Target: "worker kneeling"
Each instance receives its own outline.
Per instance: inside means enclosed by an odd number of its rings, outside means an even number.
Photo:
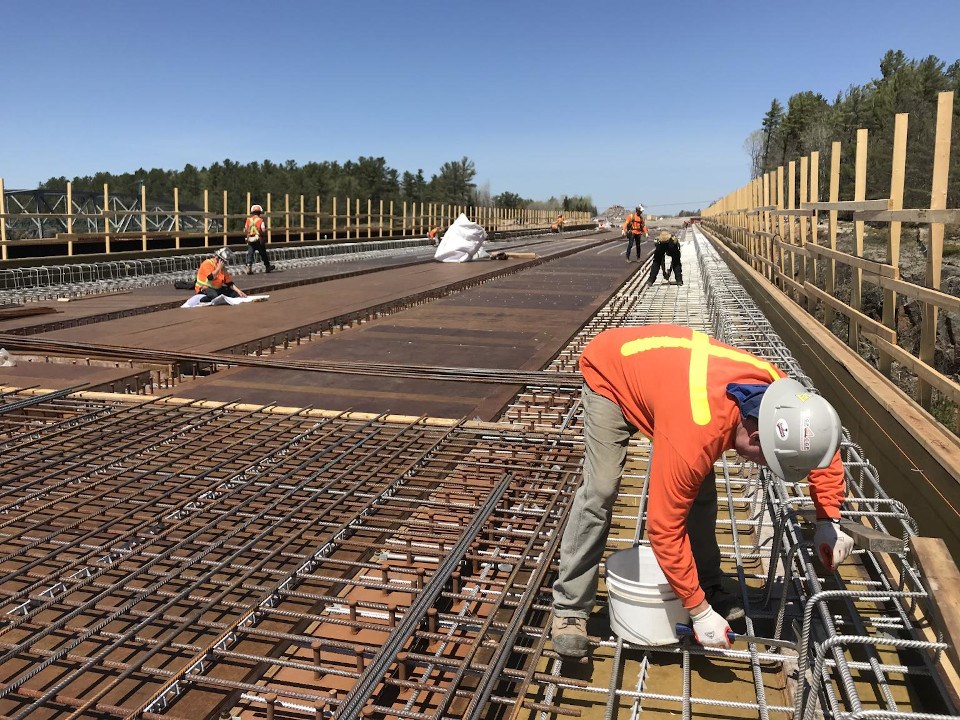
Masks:
[[[232,298],[246,297],[246,293],[235,285],[226,268],[232,254],[226,247],[217,250],[214,255],[202,262],[197,271],[195,287],[195,292],[206,296],[201,302],[209,302],[221,295]]]
[[[562,539],[558,577],[553,587],[554,613],[551,638],[557,654],[583,658],[591,648],[585,625],[595,603],[599,572],[631,435],[639,431],[654,441],[648,483],[647,534],[655,557],[672,589],[690,615],[696,639],[705,646],[730,647],[728,622],[745,615],[739,600],[722,588],[721,554],[716,537],[717,499],[714,464],[726,450],[735,449],[744,459],[766,466],[789,483],[809,479],[818,521],[814,542],[823,565],[831,571],[851,554],[854,541],[837,526],[845,491],[843,466],[838,451],[842,428],[834,407],[768,362],[689,328],[675,325],[607,329],[586,345],[580,360],[585,447],[582,483],[575,496]]]

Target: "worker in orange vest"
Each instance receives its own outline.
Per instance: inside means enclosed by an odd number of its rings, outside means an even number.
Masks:
[[[630,262],[630,252],[632,247],[636,247],[636,256],[639,261],[640,236],[648,237],[648,233],[643,216],[644,207],[640,204],[635,208],[635,212],[628,215],[623,226],[623,232],[627,237],[628,241],[625,255],[627,262]]]
[[[254,204],[250,210],[251,215],[245,220],[244,234],[247,242],[246,261],[246,274],[252,274],[255,253],[259,254],[265,266],[265,272],[272,272],[273,268],[269,260],[264,239],[266,235],[265,223],[261,216],[263,211],[259,204]]]
[[[564,217],[561,212],[557,217],[555,222],[558,232],[563,232],[564,221],[565,223]]]
[[[561,542],[559,572],[553,588],[554,614],[551,637],[557,654],[583,658],[591,648],[585,625],[595,603],[599,572],[631,436],[638,431],[654,441],[647,485],[646,531],[654,555],[674,593],[691,616],[696,639],[705,646],[730,647],[728,621],[745,615],[739,600],[721,587],[721,554],[716,537],[717,499],[714,464],[726,450],[735,449],[744,459],[767,467],[790,484],[809,478],[810,494],[818,520],[813,546],[829,572],[851,555],[854,541],[838,525],[845,494],[844,470],[838,450],[842,427],[834,407],[769,362],[689,328],[672,324],[609,329],[598,334],[583,350],[580,361],[585,448],[582,485],[576,493]]]
[[[439,245],[439,226],[433,226],[428,233],[428,238],[433,241],[434,245]]]
[[[220,295],[233,298],[240,297],[247,297],[246,293],[234,284],[232,279],[226,269],[231,253],[226,247],[217,250],[213,256],[204,260],[200,265],[197,272],[195,287],[195,292],[206,297],[200,302],[209,302]]]

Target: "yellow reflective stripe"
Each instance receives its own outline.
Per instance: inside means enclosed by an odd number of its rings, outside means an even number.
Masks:
[[[711,353],[710,340],[708,336],[702,333],[693,331],[689,376],[689,384],[692,416],[695,423],[701,426],[709,424],[711,416],[707,391],[707,374],[709,359]]]
[[[772,381],[779,379],[779,375],[772,364],[741,350],[713,345],[709,336],[701,332],[693,331],[691,339],[671,336],[656,336],[634,340],[623,344],[620,349],[621,355],[625,357],[654,349],[679,348],[690,350],[689,385],[692,418],[697,425],[703,426],[709,424],[711,417],[707,387],[707,375],[710,356],[719,357],[737,362],[743,362],[766,372],[770,375]]]

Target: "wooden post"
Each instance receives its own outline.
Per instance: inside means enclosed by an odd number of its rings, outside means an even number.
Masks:
[[[228,246],[228,192],[224,189],[222,199],[223,223],[223,245]]]
[[[949,169],[954,92],[948,91],[939,93],[938,102],[930,208],[934,210],[946,209]],[[944,231],[944,223],[931,223],[927,256],[926,281],[928,287],[938,290],[941,286],[942,258]],[[938,310],[937,306],[924,301],[919,354],[919,359],[931,366],[934,366]],[[920,405],[929,410],[932,406],[932,386],[920,376],[918,383]]]
[[[355,198],[354,207],[354,216],[355,238],[358,239],[360,238],[361,226],[360,202],[360,198]]]
[[[332,218],[333,238],[336,242],[337,236],[337,225],[338,221],[337,214],[337,196],[333,194],[332,201]]]
[[[285,193],[284,196],[285,205],[284,214],[285,225],[284,232],[285,243],[290,243],[290,200],[289,193]]]
[[[266,213],[267,241],[268,244],[272,243],[272,193],[267,193],[266,200]],[[249,212],[249,205],[246,211]]]
[[[788,179],[787,206],[790,211],[796,209],[796,161],[790,161],[788,165]],[[795,216],[791,215],[786,217],[786,222],[789,230],[788,235],[791,248],[797,245],[797,240],[795,234]],[[790,279],[796,281],[797,279],[797,268],[796,253],[790,252]]]
[[[777,167],[777,182],[776,205],[778,210],[784,210],[784,168],[782,165]],[[781,243],[785,242],[784,217],[781,213],[777,215],[776,233],[779,237]],[[780,251],[776,253],[777,257],[776,261],[780,271],[786,274],[787,271],[785,259],[786,253],[781,246]]]
[[[394,202],[392,199],[389,203],[389,236],[392,237],[394,236],[394,222],[393,224],[394,216]]]
[[[810,157],[810,185],[809,202],[819,202],[819,151],[812,151]],[[819,210],[814,210],[811,220],[811,235],[810,242],[814,244],[819,244],[818,235]],[[817,281],[818,258],[815,255],[811,260],[809,265],[810,277],[810,282],[815,285]],[[808,302],[808,312],[812,312],[815,305],[815,299]]]
[[[68,256],[74,255],[73,228],[73,216],[72,183],[68,181],[66,188],[67,216],[67,233],[70,239],[68,241]],[[6,233],[6,218],[3,216],[0,226],[0,241],[2,241],[2,259],[7,260]],[[5,212],[4,208],[3,181],[0,177],[0,214]]]
[[[174,218],[175,244],[175,248],[180,250],[181,244],[180,231],[181,227],[179,205],[179,192],[177,187],[173,187],[173,194]]]
[[[305,198],[302,193],[300,196],[300,241],[302,244],[305,240]]]
[[[801,205],[807,202],[808,197],[809,167],[809,157],[803,156],[800,162],[799,201]],[[799,219],[799,247],[805,248],[807,241],[807,231],[808,223],[806,217],[801,216]],[[808,259],[805,255],[800,258],[800,281],[801,285],[807,281],[808,275]],[[809,311],[809,303],[806,295],[804,293],[800,299],[805,309]]]
[[[102,209],[104,224],[105,251],[108,256],[111,251],[110,222],[108,213],[109,203],[109,191],[108,184],[104,182],[103,191],[103,211]]]
[[[855,180],[854,201],[862,201],[866,199],[866,179],[868,144],[868,129],[858,129],[855,156]],[[851,294],[850,307],[859,312],[862,308],[862,296],[863,274],[862,268],[854,266],[851,269]],[[854,224],[854,238],[855,244],[853,254],[862,259],[864,250],[864,222],[858,219]],[[855,351],[859,350],[860,327],[855,317],[850,317],[848,328],[848,345]]]
[[[146,191],[145,183],[142,183],[140,188],[141,215],[141,228],[142,250],[143,252],[147,252],[148,248],[147,223]]]
[[[838,202],[839,198],[840,164],[841,156],[841,144],[838,140],[832,143],[829,197],[829,202]],[[832,258],[825,261],[825,292],[831,296],[835,296],[835,283],[836,261]],[[829,210],[829,246],[833,251],[837,249],[838,210]],[[834,311],[830,306],[824,306],[824,324],[829,328],[832,323]]]
[[[372,239],[372,199],[368,198],[367,200],[366,217],[367,235],[367,239]]]
[[[318,193],[315,198],[315,207],[316,211],[315,216],[315,231],[316,235],[315,239],[318,241],[320,240],[321,228],[321,203],[320,196]]]
[[[401,232],[402,236],[406,236],[407,232],[407,202],[404,200],[402,208],[403,215]]]
[[[769,207],[771,203],[771,186],[773,179],[773,171],[764,174],[763,195],[763,206]],[[772,244],[769,237],[764,237],[763,242],[764,251],[763,256],[769,261],[773,262]],[[767,210],[763,210],[764,222],[764,231],[770,235],[773,231],[773,226],[771,213]],[[772,268],[768,265],[763,265],[763,273],[766,278],[772,281]]]
[[[344,199],[346,200],[345,217],[345,231],[346,239],[350,240],[351,236],[351,218],[352,204],[351,200],[349,196]]]
[[[209,247],[209,228],[210,224],[209,217],[209,193],[208,189],[204,189],[203,194],[204,216],[203,224],[204,230],[204,247]]]
[[[906,113],[898,113],[895,119],[890,190],[889,197],[891,210],[903,209],[908,120],[910,116]],[[887,247],[886,262],[896,268],[899,276],[899,260],[902,222],[892,220],[889,225],[889,237]],[[896,294],[894,290],[883,289],[882,321],[884,325],[896,331]],[[892,369],[892,358],[880,348],[878,362],[880,371],[889,377]]]
[[[4,181],[0,177],[0,256],[4,261],[8,259],[7,234],[7,227],[6,206],[4,185]],[[71,185],[68,181],[67,185],[68,205],[68,233],[71,232],[72,219],[71,208],[69,204],[71,196]],[[72,253],[72,240],[68,240],[68,246]]]

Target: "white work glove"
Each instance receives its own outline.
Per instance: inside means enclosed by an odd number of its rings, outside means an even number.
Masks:
[[[729,649],[732,645],[728,633],[732,632],[727,621],[709,605],[706,610],[697,615],[692,615],[694,636],[697,642],[706,647],[720,647]]]
[[[849,557],[854,547],[854,540],[841,529],[839,525],[829,520],[822,520],[817,523],[817,527],[814,536],[814,544],[823,565],[828,571],[832,571],[840,564]]]

